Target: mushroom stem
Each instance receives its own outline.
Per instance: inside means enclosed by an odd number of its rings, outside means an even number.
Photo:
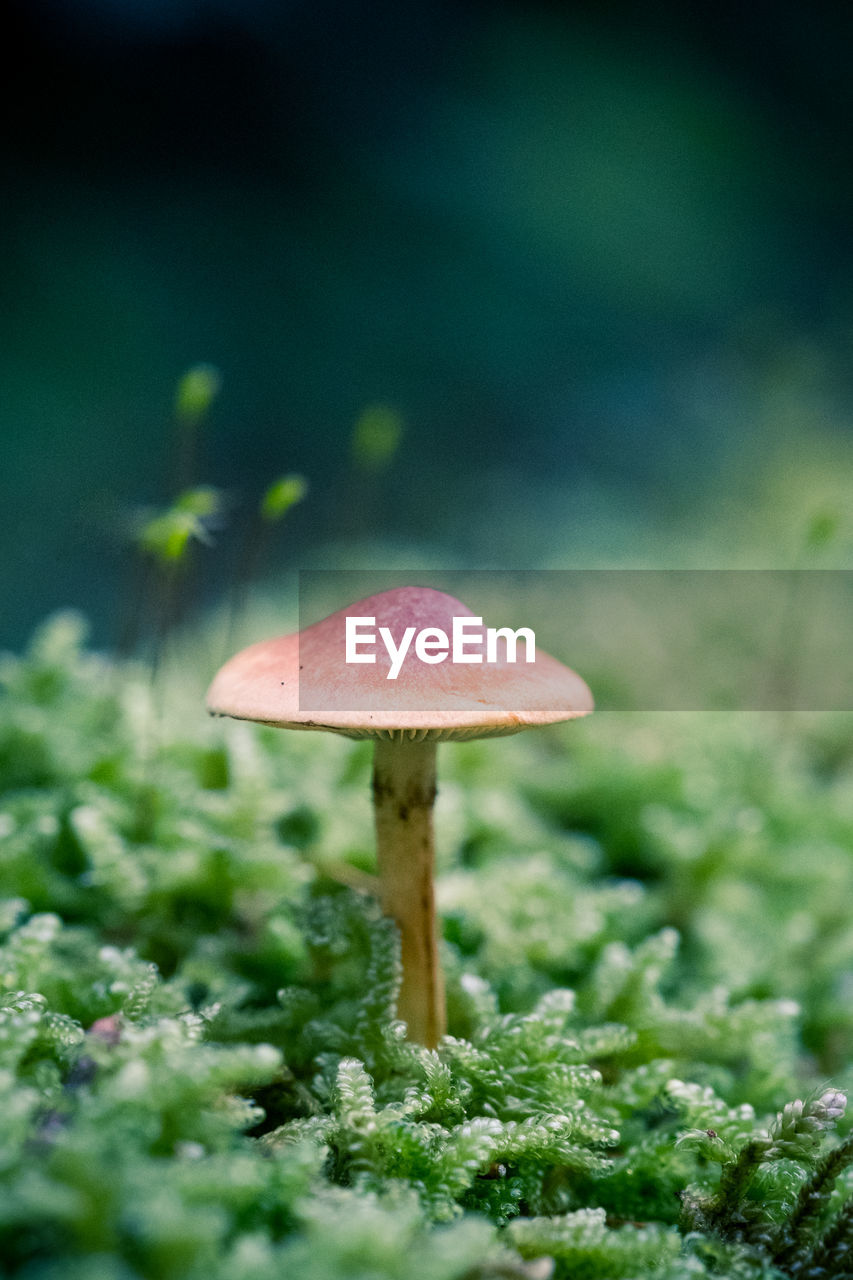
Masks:
[[[439,960],[433,885],[434,847],[432,812],[436,791],[435,740],[376,739],[373,784],[381,904],[386,915],[395,920],[401,934],[403,978],[397,1013],[407,1023],[409,1038],[433,1049],[444,1033],[446,1017],[443,980]]]

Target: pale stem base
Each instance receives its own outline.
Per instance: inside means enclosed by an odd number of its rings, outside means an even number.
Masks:
[[[434,841],[432,816],[436,787],[436,742],[376,740],[373,781],[381,903],[384,913],[395,921],[401,933],[403,978],[398,1008],[399,1017],[407,1022],[409,1038],[433,1049],[445,1032],[446,1020],[443,978],[439,961],[434,898]]]

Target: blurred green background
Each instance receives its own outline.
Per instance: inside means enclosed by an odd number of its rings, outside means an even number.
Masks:
[[[841,514],[840,558],[850,544],[843,518],[851,485],[853,98],[842,31],[828,6],[655,5],[403,1],[270,0],[15,0],[18,34],[5,40],[0,381],[0,643],[18,646],[48,609],[78,604],[92,617],[98,644],[117,643],[120,600],[129,593],[127,533],[139,508],[162,509],[186,478],[221,488],[225,506],[195,564],[196,605],[231,591],[252,513],[266,487],[282,473],[305,474],[311,488],[266,552],[261,568],[400,562],[490,567],[797,563],[807,522],[825,508]],[[200,361],[219,370],[222,388],[199,432],[192,474],[182,475],[173,409],[178,379]],[[382,459],[352,440],[364,412],[401,430]]]

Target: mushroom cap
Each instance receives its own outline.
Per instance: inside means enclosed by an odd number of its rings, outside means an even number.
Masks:
[[[439,628],[451,638],[454,618],[475,616],[455,597],[427,587],[401,587],[375,595],[336,612],[303,631],[256,643],[234,655],[218,672],[208,691],[207,706],[212,713],[281,727],[334,731],[354,738],[465,739],[514,733],[526,728],[568,720],[589,714],[594,708],[591,692],[579,675],[537,647],[533,663],[523,661],[524,644],[519,645],[519,661],[508,663],[504,644],[498,645],[498,662],[461,664],[446,660],[430,665],[414,656],[414,639],[396,680],[388,680],[390,660],[378,629],[387,627],[398,645],[406,629]],[[347,617],[375,618],[375,663],[345,663],[345,626]]]

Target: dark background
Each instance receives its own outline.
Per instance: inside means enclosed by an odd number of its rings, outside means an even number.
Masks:
[[[120,537],[127,510],[173,497],[175,384],[187,366],[206,360],[222,371],[222,390],[201,436],[197,478],[226,490],[229,518],[202,559],[208,600],[231,572],[240,528],[264,486],[282,471],[302,471],[312,483],[309,498],[290,515],[269,566],[389,556],[501,567],[610,561],[686,562],[708,527],[738,529],[772,471],[769,503],[777,519],[815,469],[844,479],[850,441],[853,193],[850,43],[828,8],[596,4],[389,2],[48,0],[11,6],[1,55],[4,89],[0,382],[0,643],[19,645],[48,609],[73,603],[92,615],[97,642],[111,644],[128,552]],[[349,457],[353,423],[370,403],[394,405],[407,426],[399,453],[365,498]],[[738,551],[719,536],[718,559]]]

